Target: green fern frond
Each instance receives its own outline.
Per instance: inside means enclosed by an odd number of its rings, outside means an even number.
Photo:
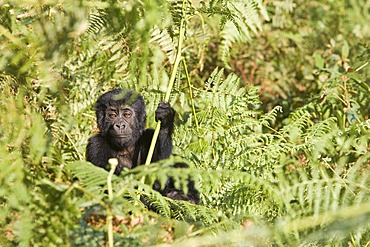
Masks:
[[[175,45],[172,39],[168,33],[167,30],[159,30],[158,26],[157,28],[154,29],[151,36],[152,36],[150,42],[154,43],[155,42],[159,45],[160,49],[166,54],[166,56],[172,65],[173,64],[175,59],[176,54],[176,50]]]
[[[101,168],[95,166],[89,162],[79,161],[75,161],[77,162],[69,163],[67,167],[75,177],[79,179],[80,183],[89,190],[96,194],[97,195],[101,195],[103,191],[107,189],[106,184],[107,184],[107,180],[108,172]],[[116,177],[114,175],[113,180],[116,180]]]
[[[274,1],[273,4],[275,7],[275,14],[272,18],[272,22],[273,26],[282,28],[283,27],[290,21],[288,19],[287,21],[286,14],[288,13],[292,13],[293,11],[297,6],[297,4],[292,0],[286,0],[282,1]]]
[[[187,16],[193,16],[195,11],[195,9],[191,1],[187,0],[168,0],[168,1],[170,5],[170,11],[174,24],[171,30],[173,33],[175,37],[177,33],[178,33],[181,19],[186,17]]]
[[[306,238],[308,233],[313,229],[320,225],[326,225],[327,230],[336,229],[335,224],[330,224],[337,221],[337,224],[342,224],[346,221],[350,222],[354,220],[358,221],[357,215],[350,215],[342,222],[337,218],[343,213],[349,213],[348,207],[357,208],[361,211],[362,205],[366,204],[370,195],[370,189],[367,182],[370,177],[370,172],[364,171],[359,173],[357,169],[346,171],[343,166],[331,174],[323,169],[321,163],[311,163],[310,168],[291,172],[287,177],[281,179],[280,187],[279,191],[281,199],[285,206],[287,214],[282,220],[281,223],[285,224],[286,234],[289,232],[296,232],[298,238]],[[356,230],[355,224],[346,230],[347,234],[351,231]],[[297,225],[293,224],[295,218],[299,218],[298,222],[302,222]],[[362,217],[368,214],[368,212],[363,212]],[[321,238],[328,238],[329,236],[321,236]]]
[[[229,52],[232,45],[237,42],[242,43],[246,42],[251,40],[251,36],[250,32],[253,32],[255,34],[262,29],[261,15],[268,21],[268,15],[266,10],[264,6],[260,0],[249,0],[247,1],[234,1],[226,2],[225,7],[230,11],[231,15],[229,15],[227,20],[220,34],[221,38],[220,51],[220,58],[228,68],[229,66]]]
[[[89,33],[95,34],[99,33],[102,29],[107,27],[107,20],[106,22],[107,15],[104,11],[100,11],[96,13],[90,13],[89,18],[89,25],[87,31]]]
[[[289,116],[290,123],[283,127],[279,132],[280,133],[289,137],[289,139],[295,141],[301,136],[305,129],[313,125],[312,116],[309,112],[304,111],[300,112],[298,111]]]
[[[196,130],[190,126],[188,130],[195,134],[191,135],[181,141],[181,146],[185,146],[185,149],[190,151],[194,155],[187,158],[196,160],[196,164],[201,160],[210,160],[209,165],[214,168],[218,166],[233,169],[238,169],[239,165],[243,166],[241,159],[233,158],[236,152],[238,154],[243,152],[250,142],[247,134],[257,130],[261,127],[256,118],[259,114],[255,109],[260,103],[258,96],[257,89],[251,86],[247,90],[239,85],[239,80],[235,75],[231,74],[224,79],[223,70],[215,69],[208,80],[206,81],[204,90],[196,90],[195,97],[199,98],[198,103],[199,110],[197,114],[201,129]]]
[[[275,218],[278,214],[279,209],[279,205],[275,202],[275,198],[265,193],[254,186],[254,184],[250,185],[239,183],[234,184],[223,193],[223,201],[226,201],[224,206],[228,213],[232,215],[242,217],[260,216],[266,219],[270,220]],[[260,206],[256,206],[257,203]],[[224,187],[227,188],[227,186]]]
[[[281,114],[283,110],[281,106],[275,106],[273,109],[266,114],[262,115],[259,119],[259,123],[262,125],[267,126],[269,126],[276,121],[277,116],[280,112]]]
[[[150,193],[142,194],[144,200],[149,204],[150,204],[150,207],[155,209],[159,214],[167,218],[173,218],[173,212],[171,206],[171,205],[167,199],[168,198],[163,197],[159,192],[152,190],[152,192]]]
[[[314,148],[320,152],[323,152],[326,148],[326,151],[329,147],[332,151],[334,147],[331,145],[333,144],[332,140],[336,135],[340,133],[338,129],[336,127],[336,119],[334,118],[328,118],[308,128],[306,132],[302,135],[302,138],[307,145],[307,146],[311,151],[313,147]],[[325,148],[323,149],[319,148],[321,147]]]
[[[240,107],[244,107],[247,108],[247,96],[248,92],[243,88],[239,87],[240,80],[236,75],[232,74],[228,75],[226,79],[223,78],[224,71],[222,68],[221,70],[215,69],[212,73],[210,77],[205,84],[205,90],[201,94],[208,100],[212,103],[212,109],[218,109],[225,113],[229,112],[231,108],[232,109]],[[200,95],[198,92],[196,96]]]

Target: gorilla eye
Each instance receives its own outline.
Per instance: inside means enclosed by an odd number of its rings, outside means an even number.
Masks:
[[[126,113],[125,111],[123,115],[126,119],[127,118],[131,117],[132,113],[128,111]]]
[[[110,113],[109,116],[109,117],[113,119],[117,117],[118,116],[114,113]]]

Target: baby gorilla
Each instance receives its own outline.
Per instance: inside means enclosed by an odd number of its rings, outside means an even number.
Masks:
[[[95,107],[98,127],[100,132],[89,139],[86,152],[86,159],[95,165],[103,168],[109,170],[108,159],[117,157],[118,165],[115,171],[116,176],[120,174],[124,167],[131,169],[137,166],[145,163],[153,135],[154,129],[144,129],[146,120],[146,113],[145,104],[142,96],[133,90],[123,89],[115,89],[100,96],[96,103]],[[175,112],[168,102],[161,102],[158,107],[155,113],[155,119],[161,121],[161,127],[151,162],[155,162],[169,157],[172,153],[172,136],[174,124],[174,118]],[[194,187],[193,182],[189,181],[189,191],[187,196],[181,194],[179,197],[179,190],[175,189],[171,177],[162,191],[157,182],[153,187],[165,196],[174,199],[187,200],[195,203],[199,203],[199,195],[197,191]],[[174,164],[174,167],[184,167],[179,165]]]

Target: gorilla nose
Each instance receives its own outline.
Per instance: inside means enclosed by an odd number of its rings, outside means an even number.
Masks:
[[[126,125],[123,123],[118,123],[116,124],[115,125],[116,129],[122,130],[125,129]]]

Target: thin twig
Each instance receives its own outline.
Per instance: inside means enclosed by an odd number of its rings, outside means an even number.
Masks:
[[[180,25],[180,30],[178,43],[177,52],[171,76],[169,82],[166,94],[164,100],[168,102],[170,97],[171,92],[176,76],[178,69],[180,61],[181,63],[182,53],[182,48],[183,42],[185,35],[185,21],[184,16],[181,20]],[[151,144],[149,149],[147,158],[145,164],[146,165],[150,164],[154,151],[155,145],[159,135],[160,127],[160,121],[158,121],[154,132]],[[184,8],[184,4],[185,0],[183,3],[183,10]]]

